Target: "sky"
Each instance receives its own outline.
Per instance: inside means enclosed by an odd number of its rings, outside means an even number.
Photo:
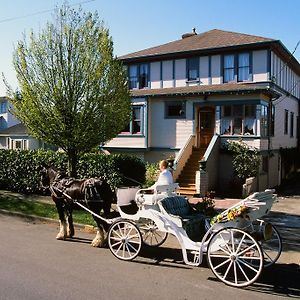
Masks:
[[[179,39],[183,33],[191,32],[193,27],[199,33],[214,29],[218,29],[256,35],[280,40],[290,52],[293,52],[300,39],[300,1],[294,0],[200,0],[73,0],[67,2],[74,8],[78,8],[80,4],[84,11],[98,11],[99,15],[109,30],[114,42],[114,53],[118,56],[155,46]],[[12,64],[12,57],[15,44],[32,30],[37,33],[44,28],[47,21],[52,22],[55,7],[63,4],[64,0],[32,0],[28,1],[22,0],[0,0],[0,34],[1,40],[0,51],[0,96],[6,96],[6,88],[2,79],[2,73],[13,88],[17,88],[17,82]],[[294,54],[295,58],[300,62],[300,46],[298,46]]]

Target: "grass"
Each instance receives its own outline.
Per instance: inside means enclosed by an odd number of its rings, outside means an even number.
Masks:
[[[21,199],[17,197],[1,196],[0,199],[0,208],[5,210],[15,212],[19,212],[28,215],[32,215],[36,216],[49,218],[54,219],[58,219],[57,211],[55,205],[33,201]],[[75,223],[77,223],[95,226],[97,226],[92,217],[89,213],[82,210],[73,210],[73,219]]]

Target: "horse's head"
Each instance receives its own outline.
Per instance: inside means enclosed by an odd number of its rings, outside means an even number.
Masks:
[[[40,171],[40,189],[44,192],[46,192],[49,188],[56,178],[58,176],[59,172],[52,167],[49,167],[43,166]]]

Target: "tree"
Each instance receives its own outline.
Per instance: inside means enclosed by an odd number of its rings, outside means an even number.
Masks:
[[[50,144],[60,147],[67,153],[69,174],[76,177],[76,165],[80,154],[86,152],[99,145],[104,144],[118,134],[128,123],[130,119],[130,98],[125,71],[121,63],[113,56],[113,42],[108,30],[104,26],[97,13],[83,12],[81,7],[77,12],[66,4],[56,10],[53,23],[48,22],[44,29],[36,34],[32,31],[28,39],[24,36],[18,43],[14,51],[13,60],[19,86],[19,91],[15,92],[7,85],[10,98],[13,105],[13,112],[27,127],[31,135]]]
[[[254,176],[258,175],[258,170],[260,163],[260,156],[258,150],[255,148],[250,148],[247,144],[240,140],[241,141],[228,141],[227,146],[228,150],[233,153],[233,168],[237,176],[244,181],[248,178]]]

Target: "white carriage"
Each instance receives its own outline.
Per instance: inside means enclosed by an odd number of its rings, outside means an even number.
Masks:
[[[122,260],[133,260],[139,253],[143,243],[152,246],[159,246],[166,240],[168,232],[176,237],[181,247],[184,261],[187,265],[198,266],[202,263],[204,253],[207,257],[208,263],[217,278],[229,285],[237,287],[247,286],[257,280],[264,266],[272,265],[278,258],[281,252],[282,244],[278,231],[271,225],[259,219],[269,212],[275,199],[274,190],[269,190],[254,194],[235,205],[224,211],[215,219],[215,223],[211,224],[210,219],[192,209],[186,198],[176,195],[177,184],[169,186],[157,186],[153,192],[147,189],[129,188],[118,189],[118,210],[121,217],[116,219],[111,225],[108,232],[108,242],[109,248],[113,255]]]

